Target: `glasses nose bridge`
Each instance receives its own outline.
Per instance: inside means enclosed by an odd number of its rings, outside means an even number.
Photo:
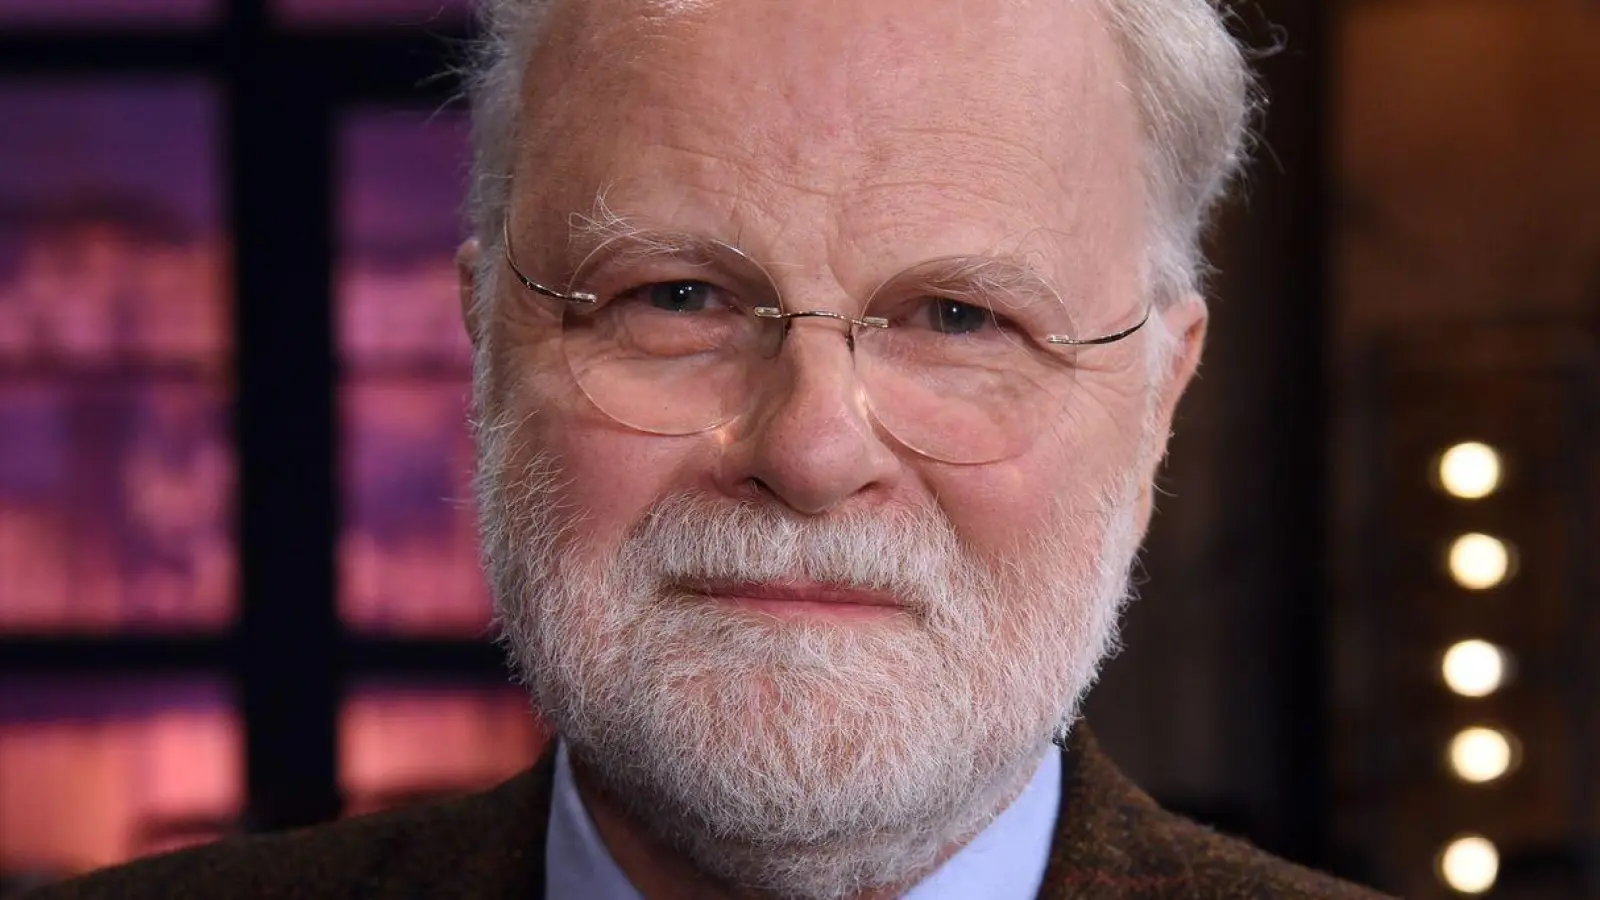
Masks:
[[[762,306],[754,309],[754,315],[759,319],[770,321],[779,327],[779,348],[785,343],[794,324],[800,320],[817,319],[839,324],[847,345],[853,356],[856,348],[856,332],[864,328],[889,328],[889,321],[881,317],[867,316],[856,317],[833,310],[820,308],[792,311],[786,311],[779,306]]]
[[[762,365],[767,375],[752,379],[752,395],[748,401],[747,413],[760,420],[793,402],[797,393],[810,394],[819,390],[834,394],[858,415],[866,415],[865,387],[856,357],[856,330],[865,326],[862,320],[833,310],[815,309],[789,312],[774,306],[755,309],[756,317],[775,331]],[[790,332],[797,324],[814,333],[804,341],[792,342]],[[845,360],[838,360],[831,340],[836,335],[845,339]]]

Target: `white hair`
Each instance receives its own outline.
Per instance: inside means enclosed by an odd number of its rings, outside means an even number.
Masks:
[[[1122,49],[1145,133],[1144,170],[1150,231],[1143,280],[1154,303],[1161,308],[1202,289],[1207,270],[1201,245],[1210,218],[1245,161],[1256,96],[1242,48],[1229,32],[1219,0],[1098,0]],[[473,160],[468,212],[471,228],[482,246],[477,303],[493,295],[499,269],[497,262],[515,158],[522,80],[553,0],[479,0],[483,39],[465,76],[472,114]]]

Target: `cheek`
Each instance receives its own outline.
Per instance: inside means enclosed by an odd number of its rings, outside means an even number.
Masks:
[[[1051,520],[1054,508],[1050,490],[1037,483],[1027,469],[1017,461],[931,475],[927,480],[943,511],[964,541],[982,556],[992,559],[1004,558]]]
[[[603,426],[567,425],[552,448],[565,476],[564,499],[584,523],[579,540],[608,553],[616,549],[653,504],[680,489],[676,473],[682,469],[682,461],[670,452],[671,441]]]
[[[496,398],[506,398],[519,423],[535,417],[574,415],[584,399],[578,391],[562,350],[558,329],[548,323],[529,323],[503,311],[491,328],[489,348],[491,391]]]
[[[1041,528],[1061,528],[1061,515],[1099,514],[1107,491],[1117,486],[1137,464],[1139,434],[1108,410],[1078,417],[1061,433],[1044,435],[1028,452],[1012,460],[985,466],[940,468],[926,472],[930,488],[962,538],[980,552],[995,559],[1033,542]],[[1070,535],[1073,540],[1097,541],[1099,534]]]
[[[614,550],[654,502],[683,489],[697,462],[704,469],[705,438],[664,438],[628,430],[597,411],[577,387],[556,340],[540,340],[537,333],[510,334],[507,328],[492,386],[497,396],[509,398],[508,411],[515,428],[516,459],[510,463],[518,468],[536,454],[548,454],[555,464],[565,517],[580,522],[571,539],[590,548],[586,554],[604,554]]]
[[[524,418],[518,435],[527,455],[543,453],[552,457],[558,476],[558,496],[563,520],[577,523],[567,539],[586,559],[609,559],[654,503],[685,488],[684,473],[692,471],[694,453],[684,446],[689,440],[656,437],[629,431],[597,416],[572,416],[538,412]]]

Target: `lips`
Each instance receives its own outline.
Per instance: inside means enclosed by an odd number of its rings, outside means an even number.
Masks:
[[[690,585],[691,591],[712,600],[779,615],[876,616],[906,611],[908,606],[894,595],[884,592],[804,580],[782,582],[710,581]]]

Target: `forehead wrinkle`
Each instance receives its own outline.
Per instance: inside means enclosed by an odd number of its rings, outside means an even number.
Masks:
[[[1050,224],[1059,244],[1049,255],[1076,279],[1098,262],[1082,240],[1104,244],[1094,210],[1105,204],[1111,220],[1134,205],[1137,183],[1123,185],[1118,166],[1133,168],[1128,156],[1102,146],[1106,115],[1132,103],[1106,79],[1119,75],[1115,47],[1096,15],[1072,17],[1086,26],[1061,31],[1085,36],[1065,50],[1044,39],[1027,3],[953,2],[946,21],[904,20],[866,4],[860,22],[818,18],[802,9],[756,2],[662,2],[585,36],[586,62],[603,71],[616,91],[597,107],[569,76],[532,79],[570,90],[571,131],[592,141],[582,152],[567,157],[575,173],[602,171],[639,175],[716,198],[708,204],[688,203],[691,221],[768,226],[753,238],[819,263],[818,251],[839,274],[859,266],[861,236],[880,230],[900,234],[908,245],[882,250],[966,249],[947,239],[936,218],[959,216],[969,228],[1002,227],[1022,214],[1034,225]],[[923,220],[910,232],[882,225],[886,210]],[[1047,79],[1025,63],[1037,59],[1036,50],[1057,61]],[[906,190],[862,188],[874,177],[903,184]],[[950,48],[986,47],[990,52],[964,55],[951,65]],[[774,239],[802,231],[811,235],[794,245]],[[1016,45],[1014,54],[993,55],[995,43]]]
[[[838,166],[824,158],[837,154],[902,156],[905,146],[881,147],[884,129],[911,127],[904,135],[925,141],[938,133],[966,145],[966,156],[1015,169],[1040,169],[1032,178],[1035,188],[1052,186],[1039,182],[1060,179],[1061,153],[1046,151],[1034,136],[1060,127],[1018,131],[1012,103],[996,103],[992,95],[953,96],[929,109],[926,86],[902,70],[912,59],[856,79],[840,78],[840,97],[811,77],[820,74],[814,50],[802,60],[783,52],[764,75],[742,78],[736,91],[718,87],[727,81],[712,74],[736,62],[739,51],[730,46],[718,51],[691,39],[701,31],[688,26],[670,31],[671,60],[682,63],[636,71],[629,98],[637,121],[655,123],[656,141],[688,154],[709,155],[724,163],[735,157],[739,165],[796,192],[819,194],[831,191],[841,173],[857,166]],[[1009,79],[1003,87],[1008,97],[1052,98],[1050,123],[1080,120],[1099,103],[1065,103],[1064,91],[1049,92]],[[674,112],[686,102],[713,114],[684,119]],[[621,66],[643,66],[644,50],[636,45]],[[940,80],[947,93],[969,83]],[[928,49],[916,40],[914,58],[926,57]],[[903,28],[892,20],[885,25],[889,35]],[[827,66],[820,73],[837,73],[841,66]],[[710,9],[709,5],[689,4],[688,10]],[[867,41],[866,35],[855,35],[849,42]],[[718,20],[690,16],[703,24]],[[992,127],[973,127],[986,120]]]
[[[882,193],[886,198],[862,206],[872,209],[870,213],[855,211],[839,216],[843,226],[828,248],[829,263],[845,283],[875,282],[918,263],[939,259],[1004,259],[1037,274],[1047,283],[1070,272],[1081,272],[1086,267],[1071,264],[1076,255],[1071,240],[1073,230],[1039,223],[1036,217],[983,196],[973,196],[969,185],[957,183],[920,197],[891,185],[874,186],[863,193]],[[994,213],[974,215],[975,210]]]

